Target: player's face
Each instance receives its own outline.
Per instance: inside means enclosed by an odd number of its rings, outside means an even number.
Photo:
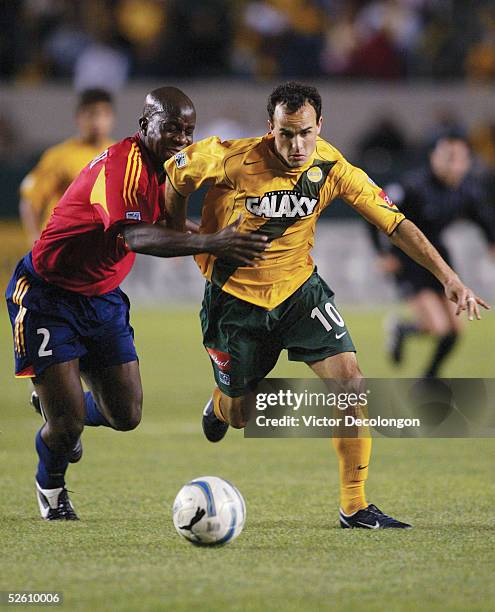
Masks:
[[[164,162],[181,150],[189,145],[193,142],[193,137],[196,121],[196,114],[194,109],[190,107],[180,109],[180,111],[160,112],[150,116],[141,126],[145,141],[146,146],[150,149],[161,162]]]
[[[311,104],[306,103],[294,113],[289,112],[284,104],[278,104],[275,108],[272,121],[269,121],[269,128],[274,137],[275,147],[277,153],[289,167],[299,167],[305,164],[315,151],[317,137],[321,130],[322,119],[317,120],[315,110]]]
[[[448,186],[455,188],[461,183],[470,169],[472,164],[471,154],[468,145],[462,140],[443,139],[438,142],[430,157],[432,170],[437,177]]]
[[[83,141],[93,144],[97,144],[109,138],[114,125],[114,112],[112,106],[107,102],[95,102],[79,110],[76,119],[79,133]]]

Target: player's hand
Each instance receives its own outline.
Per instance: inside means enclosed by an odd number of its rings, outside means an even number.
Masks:
[[[377,264],[379,269],[386,274],[395,274],[399,272],[402,266],[400,261],[398,257],[392,254],[388,253],[378,257]]]
[[[211,235],[207,251],[213,254],[220,258],[229,260],[238,264],[243,264],[247,266],[253,267],[257,266],[256,260],[264,259],[263,252],[269,245],[267,236],[259,234],[240,232],[239,228],[242,221],[242,214],[235,221],[223,229]]]
[[[476,295],[473,291],[463,284],[461,280],[456,276],[445,283],[445,293],[448,299],[456,304],[457,306],[455,314],[459,316],[462,311],[467,311],[468,319],[472,321],[475,317],[477,320],[481,319],[480,312],[480,306],[488,310],[490,307],[483,299]]]
[[[199,233],[199,228],[200,228],[199,224],[198,224],[191,220],[187,218],[186,219],[185,228],[188,233],[192,233],[197,234]]]

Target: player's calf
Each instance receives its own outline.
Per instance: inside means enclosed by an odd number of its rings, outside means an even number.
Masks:
[[[142,388],[140,379],[138,362],[134,361],[110,367],[98,371],[94,370],[84,373],[83,377],[92,392],[85,394],[86,404],[86,413],[91,415],[92,420],[99,424],[104,424],[118,431],[129,431],[137,428],[141,421],[143,396]]]
[[[71,448],[70,453],[68,459],[70,463],[77,463],[81,459],[83,452],[81,437],[79,436],[76,442]],[[40,414],[46,423],[47,419],[40,398],[34,390],[31,395],[30,403],[38,414]]]
[[[218,390],[219,396],[219,407],[224,421],[234,428],[237,429],[243,429],[248,423],[252,409],[252,398],[251,394],[238,397],[230,397]]]
[[[49,447],[59,454],[65,454],[69,456],[77,444],[84,429],[83,421],[72,417],[73,416],[64,416],[56,418],[51,418],[45,425],[43,429],[43,436],[45,441]]]

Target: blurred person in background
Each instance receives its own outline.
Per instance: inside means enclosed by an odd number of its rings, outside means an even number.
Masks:
[[[67,188],[85,166],[100,153],[113,143],[110,136],[114,123],[114,109],[112,97],[107,91],[99,89],[90,89],[81,93],[76,112],[77,135],[46,150],[38,163],[24,179],[21,185],[20,215],[23,226],[31,244],[38,239],[53,209]]]
[[[403,214],[419,227],[447,262],[451,259],[443,238],[443,231],[459,218],[468,218],[477,224],[483,232],[495,257],[495,209],[490,201],[478,177],[472,173],[473,159],[469,146],[462,132],[448,132],[438,136],[432,145],[427,166],[405,175],[399,184],[389,186],[388,191]],[[443,287],[430,272],[419,266],[398,249],[381,241],[377,231],[371,229],[373,243],[379,253],[379,266],[385,272],[393,276],[400,296],[409,303],[415,316],[413,320],[390,320],[388,349],[392,363],[399,364],[403,361],[404,342],[412,335],[427,334],[434,338],[435,346],[428,364],[422,373],[424,377],[437,377],[441,367],[456,345],[462,330],[462,322],[455,314],[455,305],[446,299]]]

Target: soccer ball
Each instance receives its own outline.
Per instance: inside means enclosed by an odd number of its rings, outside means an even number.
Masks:
[[[233,541],[241,532],[244,526],[246,515],[246,507],[243,497],[235,486],[219,477],[207,476],[194,479],[183,486],[177,495],[173,505],[173,522],[178,533],[192,543],[200,545],[220,545]]]

